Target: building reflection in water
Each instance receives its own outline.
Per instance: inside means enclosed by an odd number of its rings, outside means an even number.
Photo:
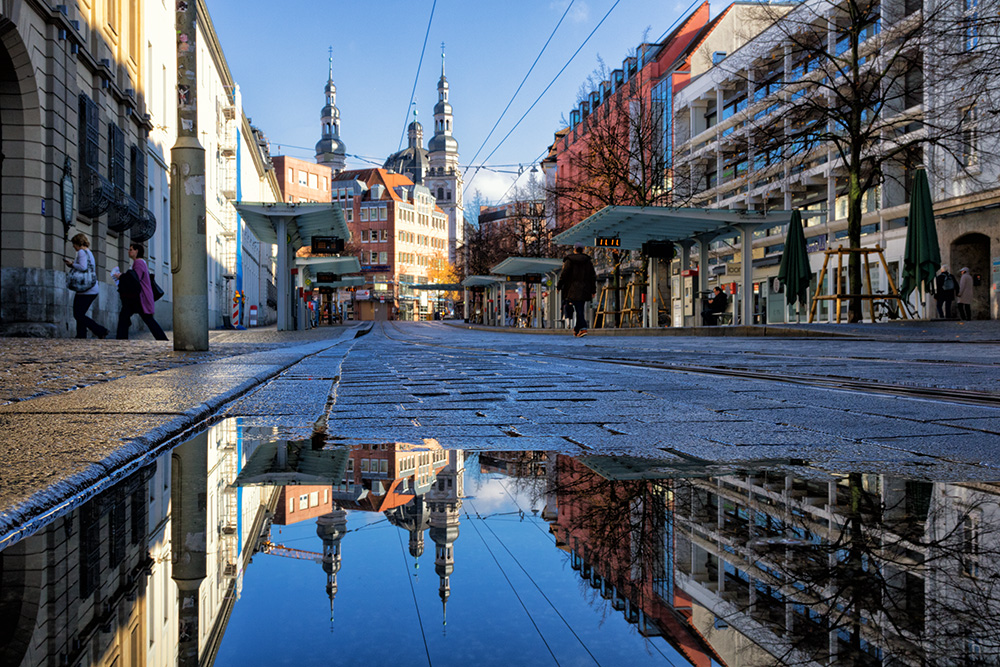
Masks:
[[[647,641],[665,641],[692,665],[824,664],[855,665],[995,664],[1000,661],[1000,613],[997,601],[1000,485],[917,481],[882,475],[829,475],[800,468],[696,478],[665,463],[619,458],[574,458],[546,452],[491,452],[474,455],[474,473],[501,478],[531,500],[594,607],[627,620]],[[453,582],[461,521],[487,521],[475,510],[464,516],[466,453],[427,445],[385,444],[326,450],[321,442],[268,441],[269,431],[246,429],[230,419],[149,463],[0,554],[0,665],[136,665],[211,664],[217,654],[254,553],[311,560],[324,572],[332,629],[337,588],[366,586],[363,580],[337,581],[345,559],[350,559],[350,513],[380,513],[407,536],[406,545],[414,569],[431,541],[442,625],[446,623]],[[272,521],[280,526],[314,520],[322,551],[300,550],[270,541]]]

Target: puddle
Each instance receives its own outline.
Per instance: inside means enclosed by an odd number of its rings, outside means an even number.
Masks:
[[[398,444],[334,448],[319,441],[274,441],[273,431],[228,419],[0,552],[0,665],[338,664],[525,665],[995,664],[1000,658],[999,553],[1000,485],[981,482],[958,483],[847,471],[836,475],[788,462],[738,472],[700,469],[692,461],[570,456],[548,452],[477,452]]]

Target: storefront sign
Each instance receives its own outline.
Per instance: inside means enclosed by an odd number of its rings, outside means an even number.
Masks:
[[[355,292],[355,298],[358,300],[368,300],[370,297],[370,290],[366,289],[360,289]]]

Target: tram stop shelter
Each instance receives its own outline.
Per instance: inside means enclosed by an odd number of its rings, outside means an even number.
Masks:
[[[463,283],[418,283],[409,285],[409,288],[416,291],[439,292],[464,292],[465,289]],[[462,312],[467,312],[468,303],[467,294],[464,297],[464,305],[466,309]]]
[[[276,262],[277,266],[276,284],[277,292],[277,330],[287,330],[291,327],[294,284],[291,265],[296,251],[306,245],[314,246],[314,239],[342,239],[346,244],[350,239],[350,233],[340,206],[330,203],[259,203],[239,202],[235,206],[243,220],[261,242],[277,246]],[[299,317],[300,325],[304,321]]]
[[[483,293],[483,317],[482,324],[491,324],[493,319],[493,309],[489,309],[489,297],[486,293],[490,291],[490,287],[502,280],[499,276],[479,275],[473,275],[465,278],[461,283],[465,291],[464,295],[465,317],[467,322],[473,322],[475,318],[471,317],[470,307],[474,301],[474,294],[479,293]]]
[[[549,289],[549,307],[543,310],[542,287],[546,281],[554,278],[561,271],[563,259],[535,257],[509,257],[491,268],[491,273],[500,280],[491,286],[497,297],[494,301],[498,306],[499,326],[503,326],[503,306],[507,283],[523,283],[525,287],[525,301],[530,301],[531,286],[536,284],[535,293],[534,317],[531,318],[532,326],[541,328],[543,324],[542,311],[548,312],[550,321],[555,319],[550,316],[555,312],[554,304],[555,290]]]
[[[665,207],[608,206],[553,238],[554,243],[565,245],[580,243],[586,246],[606,245],[625,250],[642,250],[644,244],[659,241],[673,241],[681,250],[681,264],[685,269],[690,263],[690,250],[696,242],[699,246],[699,293],[707,291],[708,246],[717,239],[735,236],[741,240],[741,276],[740,287],[742,324],[753,323],[752,299],[746,297],[753,280],[752,250],[753,232],[762,228],[768,228],[789,223],[792,214],[791,210],[774,210],[766,211]],[[645,318],[646,326],[656,326],[656,261],[650,258]]]

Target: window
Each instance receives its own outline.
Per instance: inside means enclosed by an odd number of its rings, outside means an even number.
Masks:
[[[382,264],[386,264],[388,261],[388,253],[384,251],[379,253],[379,263]]]
[[[361,208],[360,211],[360,220],[363,221],[368,221],[368,209],[366,208]]]
[[[304,510],[308,508],[308,494],[301,494],[299,497],[299,509]]]
[[[287,178],[290,183],[295,181],[294,180],[294,171],[292,168],[288,168],[288,174]]]
[[[387,220],[387,207],[382,205],[379,209],[379,219],[383,221]]]
[[[318,490],[310,493],[310,506],[315,506],[319,504]]]
[[[353,210],[348,208],[345,212],[345,218],[346,222],[353,222]]]
[[[370,465],[369,459],[362,459],[361,462],[361,473],[365,473],[369,472],[369,463]]]
[[[318,189],[318,180],[316,174],[310,173],[308,175],[309,187],[313,189]]]
[[[307,186],[308,182],[308,177],[306,172],[299,170],[299,176],[298,181],[299,185]]]
[[[964,16],[963,20],[964,44],[965,51],[969,52],[973,50],[978,46],[979,38],[978,0],[964,0]]]
[[[963,167],[972,167],[977,163],[978,159],[977,113],[976,105],[970,105],[961,109],[962,118],[961,125],[961,139],[962,143],[961,150],[961,159]]]
[[[383,229],[382,231],[381,229],[381,240],[384,241],[388,241],[389,239],[389,233],[387,229]]]
[[[368,230],[361,230],[360,235],[361,233],[361,242],[368,242]]]
[[[389,472],[388,471],[388,460],[383,458],[380,462],[380,472],[385,473]]]
[[[375,251],[370,251],[369,256],[369,263],[372,264],[376,264],[378,260],[378,253]]]

